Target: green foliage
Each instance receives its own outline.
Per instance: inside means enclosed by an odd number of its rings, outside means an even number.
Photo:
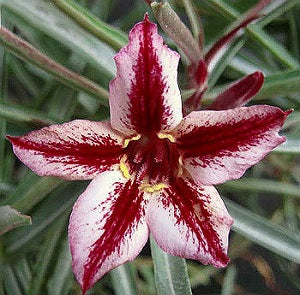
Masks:
[[[9,143],[5,139],[5,134],[20,135],[40,127],[77,118],[103,120],[108,118],[108,83],[115,75],[114,55],[117,49],[127,42],[128,29],[141,20],[146,10],[154,21],[151,9],[141,0],[131,1],[133,6],[126,7],[127,1],[115,0],[1,0],[0,4],[2,25],[33,46],[37,54],[33,57],[30,52],[0,35],[0,234],[0,295],[32,295],[36,294],[63,295],[80,295],[80,289],[72,274],[70,254],[66,235],[68,217],[74,202],[86,186],[85,182],[68,182],[49,177],[41,178],[33,174],[14,157]],[[275,0],[265,16],[247,28],[244,33],[231,44],[220,61],[214,69],[209,81],[209,89],[203,101],[207,103],[229,83],[256,70],[262,70],[266,76],[264,87],[251,103],[276,105],[284,109],[295,109],[281,132],[288,140],[260,163],[248,171],[243,179],[224,184],[219,187],[230,212],[235,219],[230,245],[231,265],[226,271],[172,257],[161,251],[152,240],[151,248],[154,264],[149,257],[150,248],[148,244],[142,255],[134,261],[115,270],[101,280],[88,294],[191,294],[188,276],[194,294],[244,294],[248,293],[267,294],[300,294],[298,265],[300,261],[299,219],[300,163],[300,25],[298,20],[300,11],[300,0],[279,1]],[[256,0],[249,1],[211,0],[203,1],[180,0],[168,2],[197,37],[202,28],[197,17],[201,16],[206,37],[204,50],[207,51],[214,41],[234,25]],[[184,58],[179,73],[182,93],[185,97],[184,65]],[[171,39],[164,38],[171,47],[176,47]],[[249,279],[259,279],[260,283],[252,285]],[[77,74],[66,76],[64,70]],[[35,58],[42,53],[46,60]]]

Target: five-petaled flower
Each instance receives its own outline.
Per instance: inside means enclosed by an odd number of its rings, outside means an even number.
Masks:
[[[117,68],[116,78],[110,83],[110,104],[111,122],[94,122],[86,120],[76,120],[65,124],[49,126],[20,137],[8,136],[19,159],[39,175],[56,176],[71,180],[94,179],[74,205],[69,224],[69,239],[75,275],[82,288],[83,294],[108,271],[136,257],[146,243],[150,231],[160,248],[173,255],[193,259],[218,267],[225,267],[230,260],[227,256],[228,234],[233,221],[213,185],[241,177],[247,168],[261,160],[266,154],[286,140],[277,134],[289,112],[285,112],[276,107],[265,106],[238,107],[230,110],[193,112],[183,118],[180,93],[177,83],[177,67],[180,56],[166,47],[157,32],[157,27],[146,18],[136,25],[129,34],[129,43],[115,57]]]

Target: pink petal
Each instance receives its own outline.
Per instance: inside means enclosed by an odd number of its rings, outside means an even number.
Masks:
[[[136,257],[142,249],[148,238],[148,229],[145,219],[145,213],[144,208],[146,205],[142,195],[139,191],[137,184],[129,180],[125,179],[119,171],[109,171],[103,173],[95,178],[90,184],[74,205],[69,224],[69,240],[72,257],[72,267],[76,277],[82,289],[83,294],[98,280],[105,274],[112,269]]]
[[[13,145],[14,152],[21,161],[36,173],[41,176],[56,176],[71,180],[82,179],[91,179],[100,173],[106,170],[111,169],[120,162],[120,158],[122,154],[122,149],[124,138],[117,132],[112,129],[109,122],[95,122],[84,120],[76,120],[68,123],[46,127],[39,130],[33,131],[26,135],[21,137],[17,137],[7,136]]]
[[[276,107],[262,105],[262,106],[243,107],[225,111],[210,111],[192,112],[185,118],[174,134],[177,138],[178,147],[180,152],[183,156],[183,165],[198,184],[209,185],[222,183],[230,179],[235,179],[240,177],[244,174],[245,170],[259,161],[268,153],[277,146],[284,142],[285,138],[278,135],[279,130],[290,111],[285,112]]]
[[[179,59],[179,55],[166,47],[163,43],[163,39],[158,35],[156,25],[150,22],[146,16],[144,21],[136,25],[129,34],[129,44],[121,49],[115,58],[117,69],[117,73],[116,77],[110,84],[110,101],[111,123],[114,128],[128,135],[148,133],[150,131],[167,131],[171,130],[178,125],[182,118],[180,91],[177,84],[177,68]]]
[[[258,18],[257,14],[252,16],[245,19],[238,25],[225,35],[218,40],[216,42],[212,47],[207,53],[205,56],[205,60],[207,65],[208,71],[211,72],[214,66],[221,57],[223,54],[224,49],[225,49],[233,39],[240,31],[242,29],[247,26],[247,25],[253,21]]]
[[[218,95],[212,104],[207,109],[214,110],[224,110],[242,106],[251,100],[260,90],[263,85],[264,79],[264,75],[260,72],[255,72],[249,75],[230,85],[225,91]]]
[[[230,260],[227,256],[228,238],[229,231],[233,221],[229,215],[217,191],[211,186],[202,187],[186,179],[179,178],[172,183],[170,187],[150,198],[147,214],[147,222],[154,238],[160,247],[166,252],[172,255],[192,259],[198,260],[204,264],[211,264],[216,267],[225,267]]]

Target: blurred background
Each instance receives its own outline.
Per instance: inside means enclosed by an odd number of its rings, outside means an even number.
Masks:
[[[1,33],[0,54],[0,234],[0,295],[37,295],[41,294],[74,295],[80,294],[80,289],[72,274],[70,254],[66,236],[69,215],[75,201],[89,182],[67,182],[57,178],[36,176],[15,157],[5,135],[20,135],[53,123],[61,123],[77,118],[101,121],[109,118],[107,99],[108,83],[115,75],[114,55],[120,46],[126,43],[128,31],[148,12],[151,20],[156,22],[151,9],[143,0],[79,0],[75,1],[19,0],[1,0],[1,25],[32,45],[36,49],[57,63],[79,74],[98,86],[94,91],[64,77],[26,53],[22,46],[16,46]],[[249,104],[267,104],[293,110],[281,132],[289,140],[248,171],[241,180],[231,181],[217,187],[236,222],[230,236],[230,265],[225,269],[217,269],[192,261],[187,261],[189,275],[193,294],[265,294],[300,294],[299,266],[300,258],[299,218],[300,214],[300,111],[300,0],[275,0],[261,12],[262,17],[249,27],[232,42],[210,76],[208,92],[204,95],[204,103],[209,102],[227,84],[257,70],[263,71],[266,77],[263,89]],[[189,8],[202,22],[205,34],[205,52],[219,38],[241,19],[245,12],[260,1],[223,0],[168,1],[184,23],[191,28]],[[148,243],[138,258],[121,269],[108,274],[90,290],[87,294],[123,294],[121,272],[125,272],[133,294],[151,295],[156,293],[150,249]],[[186,60],[183,55],[179,69],[179,83],[184,100],[189,95],[186,71]],[[71,10],[64,11],[60,4],[64,2],[69,3],[78,13],[77,18],[71,15]],[[177,50],[174,42],[160,30],[166,43],[173,49]],[[78,20],[88,17],[92,25],[88,26]],[[111,38],[106,39],[100,34],[104,27]]]

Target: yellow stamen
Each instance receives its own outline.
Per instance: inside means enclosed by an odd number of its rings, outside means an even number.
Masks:
[[[173,143],[176,141],[175,137],[170,134],[163,133],[159,133],[157,134],[158,138],[163,139],[168,138],[166,139],[170,139],[168,140]]]
[[[123,174],[124,177],[128,179],[132,176],[130,175],[128,167],[125,161],[126,161],[126,156],[123,156],[120,161],[120,169]]]
[[[124,140],[123,148],[126,148],[128,146],[129,142],[135,140],[139,140],[141,137],[141,135],[138,135],[131,138],[127,139]]]
[[[148,183],[142,183],[139,188],[145,192],[152,193],[158,191],[162,190],[160,189],[167,188],[168,186],[168,185],[164,183],[160,183],[152,185]]]
[[[179,161],[178,170],[178,176],[182,176],[183,174],[183,163],[182,156],[179,156],[178,163]]]

